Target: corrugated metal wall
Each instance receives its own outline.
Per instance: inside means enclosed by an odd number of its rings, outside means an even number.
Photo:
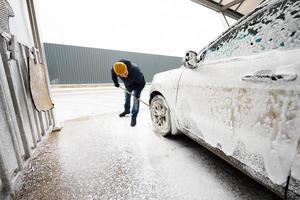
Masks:
[[[181,65],[181,58],[177,57],[158,55],[111,50],[92,48],[73,46],[56,44],[44,43],[45,50],[51,84],[77,84],[100,83],[112,83],[110,73],[112,64],[118,60],[124,58],[128,59],[139,65],[144,75],[147,82],[151,81],[154,74],[160,72],[180,67]]]

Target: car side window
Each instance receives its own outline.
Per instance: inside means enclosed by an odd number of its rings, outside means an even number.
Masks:
[[[296,0],[283,0],[270,2],[265,4],[252,13],[252,14],[245,18],[231,30],[228,31],[215,42],[210,45],[207,51],[205,60],[214,60],[238,56],[249,55],[275,49],[289,49],[300,48],[300,1]]]

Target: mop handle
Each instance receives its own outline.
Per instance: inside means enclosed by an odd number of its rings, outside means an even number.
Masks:
[[[149,107],[149,104],[148,104],[140,99],[141,98],[138,98],[131,93],[127,90],[124,88],[120,86],[118,87],[123,90],[127,93],[134,97],[135,98],[139,101],[143,103],[144,104]]]

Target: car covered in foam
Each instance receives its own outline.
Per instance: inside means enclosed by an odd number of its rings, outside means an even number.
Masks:
[[[164,136],[181,133],[185,134],[215,153],[245,173],[272,190],[283,198],[296,199],[300,198],[300,41],[300,1],[294,0],[270,0],[261,5],[248,15],[244,17],[199,52],[188,51],[183,58],[183,66],[176,69],[156,74],[153,79],[150,91],[150,108],[152,123],[155,130]]]

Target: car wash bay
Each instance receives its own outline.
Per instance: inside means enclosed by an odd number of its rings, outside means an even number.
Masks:
[[[135,128],[130,127],[130,117],[119,118],[118,113],[122,111],[124,98],[123,91],[112,87],[102,87],[100,88],[63,89],[53,89],[53,95],[58,121],[63,122],[64,126],[61,131],[52,133],[41,147],[29,161],[22,176],[22,182],[18,188],[16,199],[111,199],[199,199],[248,199],[278,199],[278,197],[250,178],[243,174],[190,139],[182,135],[165,138],[153,132],[148,108],[142,104]],[[143,91],[141,99],[147,101],[149,86]]]

